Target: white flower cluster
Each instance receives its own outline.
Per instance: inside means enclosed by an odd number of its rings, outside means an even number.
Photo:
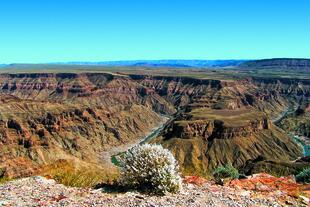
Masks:
[[[122,179],[123,184],[128,186],[161,194],[166,194],[167,192],[174,193],[178,192],[181,188],[182,179],[179,174],[178,165],[177,161],[169,150],[165,149],[160,145],[155,145],[144,144],[135,147],[131,149],[125,154],[120,163],[121,167]]]

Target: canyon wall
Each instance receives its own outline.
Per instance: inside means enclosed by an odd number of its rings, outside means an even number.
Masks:
[[[78,162],[92,163],[96,165],[105,165],[100,156],[101,153],[115,146],[120,146],[141,138],[162,121],[160,114],[166,114],[174,117],[172,122],[166,127],[161,136],[153,141],[162,144],[173,152],[179,161],[184,172],[194,171],[198,173],[205,174],[217,166],[230,162],[239,168],[248,160],[262,156],[286,160],[294,159],[301,155],[301,149],[270,121],[272,117],[276,116],[288,106],[291,101],[296,101],[298,96],[308,96],[309,90],[309,83],[305,81],[271,80],[260,79],[230,80],[195,79],[196,78],[137,75],[123,75],[104,73],[28,73],[23,74],[0,74],[0,166],[5,176],[14,177],[29,175],[46,165],[62,159]]]

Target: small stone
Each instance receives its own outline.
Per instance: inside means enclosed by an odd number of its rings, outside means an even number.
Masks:
[[[144,197],[140,195],[136,195],[135,197],[139,199],[144,199]]]
[[[195,200],[194,199],[190,199],[186,202],[191,203],[195,203]]]
[[[300,195],[299,197],[302,199],[303,203],[308,204],[310,204],[310,198],[308,198],[304,196]]]
[[[241,196],[247,197],[250,196],[251,192],[250,194],[250,191],[243,191],[240,193],[240,197]]]

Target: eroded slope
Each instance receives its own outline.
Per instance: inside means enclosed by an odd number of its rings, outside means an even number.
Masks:
[[[100,159],[100,153],[108,150],[113,146],[119,146],[141,138],[149,131],[161,122],[160,114],[167,114],[175,116],[158,139],[152,141],[161,143],[172,151],[178,159],[184,172],[199,174],[206,174],[216,167],[230,162],[240,168],[245,165],[247,161],[261,157],[279,159],[285,161],[293,160],[302,155],[300,147],[281,130],[274,126],[271,119],[286,109],[292,102],[296,102],[299,96],[309,96],[309,86],[308,81],[260,79],[228,80],[197,79],[193,78],[144,75],[120,75],[101,73],[53,73],[37,74],[0,74],[0,119],[0,148],[1,169],[4,175],[13,177],[28,175],[47,165],[63,159],[81,163],[91,164],[103,167],[106,161]]]

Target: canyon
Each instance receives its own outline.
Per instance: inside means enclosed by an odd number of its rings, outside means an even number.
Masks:
[[[294,172],[309,164],[305,161],[293,162],[303,156],[302,148],[284,131],[274,124],[272,120],[292,105],[307,99],[310,94],[310,82],[306,79],[250,77],[238,79],[226,78],[219,79],[210,77],[206,78],[189,77],[173,75],[162,75],[150,72],[120,71],[122,72],[55,72],[39,73],[35,72],[19,73],[4,73],[0,75],[0,176],[10,178],[23,177],[43,173],[43,171],[54,167],[56,163],[68,163],[78,167],[95,167],[108,173],[117,171],[116,167],[108,164],[107,160],[102,159],[102,154],[116,147],[139,141],[153,129],[163,122],[162,114],[172,117],[157,136],[148,142],[158,143],[171,150],[179,162],[182,172],[186,175],[198,175],[207,176],[215,167],[229,163],[246,173],[277,165],[290,165]]]

